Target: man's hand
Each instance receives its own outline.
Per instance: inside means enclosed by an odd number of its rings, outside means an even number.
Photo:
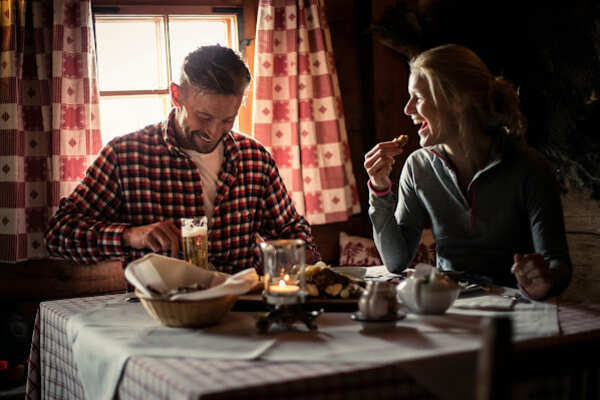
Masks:
[[[123,232],[123,239],[126,245],[138,249],[143,249],[148,248],[155,252],[170,250],[171,257],[178,258],[181,234],[180,229],[176,227],[172,220],[168,220],[142,226],[129,228]]]
[[[545,260],[541,254],[514,254],[514,263],[510,271],[515,275],[518,283],[531,298],[538,299],[545,297],[553,286],[554,282],[553,276],[549,268],[549,263]]]

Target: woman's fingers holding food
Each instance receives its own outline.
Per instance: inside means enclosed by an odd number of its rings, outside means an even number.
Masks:
[[[394,157],[403,153],[405,147],[408,142],[408,135],[401,135],[389,141],[381,142],[377,144],[370,150],[366,153],[365,158],[372,156],[376,153],[380,152],[386,155]]]
[[[393,158],[385,157],[379,157],[373,159],[367,160],[364,165],[367,172],[369,176],[372,176],[380,174],[389,174],[394,163]]]

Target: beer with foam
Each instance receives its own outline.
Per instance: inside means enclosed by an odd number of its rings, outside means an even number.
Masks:
[[[205,217],[187,218],[181,218],[181,225],[183,257],[186,262],[197,265],[199,268],[209,269],[208,260],[207,218]]]

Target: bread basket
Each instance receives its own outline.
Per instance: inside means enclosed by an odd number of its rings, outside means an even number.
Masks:
[[[238,296],[245,293],[255,286],[258,281],[258,276],[252,267],[232,275],[203,269],[184,261],[152,253],[132,262],[125,268],[125,277],[135,288],[135,293],[148,313],[157,321],[164,325],[175,327],[201,327],[218,323],[231,309],[236,301]],[[190,284],[202,288],[189,291],[184,290],[180,293],[170,294],[173,289],[189,289]]]
[[[201,327],[213,325],[217,323],[231,310],[237,299],[238,295],[228,295],[220,297],[198,300],[172,300],[148,297],[136,290],[136,294],[144,307],[151,316],[163,325],[175,327]]]

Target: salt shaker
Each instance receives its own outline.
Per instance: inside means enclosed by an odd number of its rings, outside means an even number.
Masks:
[[[375,320],[391,316],[395,316],[398,310],[398,306],[395,289],[394,285],[389,282],[381,281],[369,281],[365,290],[361,296],[358,304],[360,313],[364,319]]]

